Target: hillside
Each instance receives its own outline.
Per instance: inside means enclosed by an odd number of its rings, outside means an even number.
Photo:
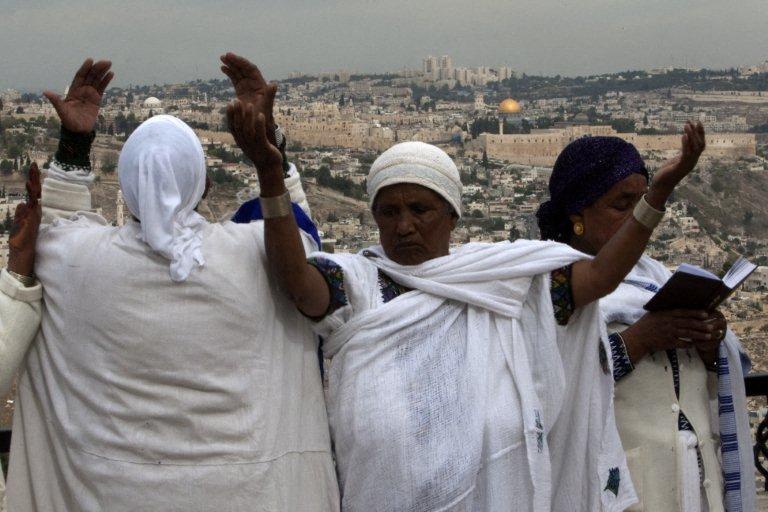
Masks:
[[[681,198],[687,199],[694,207],[690,209],[690,213],[706,231],[723,245],[728,235],[743,235],[754,241],[768,239],[768,202],[765,197],[768,192],[768,171],[730,171],[724,168],[716,166],[688,179],[677,194]]]

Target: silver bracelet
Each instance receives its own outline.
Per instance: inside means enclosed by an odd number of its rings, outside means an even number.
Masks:
[[[287,191],[279,196],[273,197],[259,197],[263,219],[267,219],[283,217],[290,215],[292,213],[292,209],[289,191]]]
[[[657,226],[662,219],[665,213],[665,209],[660,211],[652,207],[647,201],[644,194],[636,205],[633,212],[633,216],[638,222],[651,231]]]
[[[11,269],[6,268],[6,270],[10,276],[18,281],[25,287],[32,287],[35,283],[35,276],[26,276],[15,272],[10,270]]]

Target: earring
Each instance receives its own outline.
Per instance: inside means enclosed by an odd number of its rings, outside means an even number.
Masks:
[[[583,223],[579,222],[575,222],[573,226],[573,231],[575,235],[579,236],[583,235],[584,231],[584,227]]]

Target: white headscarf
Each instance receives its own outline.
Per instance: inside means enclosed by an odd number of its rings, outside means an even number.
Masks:
[[[421,142],[411,141],[397,144],[387,150],[375,160],[370,169],[367,180],[367,190],[372,205],[375,198],[380,189],[388,186],[403,183],[411,183],[420,185],[430,189],[442,196],[453,208],[460,218],[462,211],[461,205],[462,185],[459,171],[450,156],[438,147]]]
[[[132,214],[140,220],[141,230],[139,237],[155,251],[170,260],[170,278],[177,282],[186,280],[195,264],[202,266],[205,262],[201,250],[202,238],[201,234],[206,222],[194,209],[204,194],[206,173],[204,152],[199,140],[193,130],[181,120],[169,115],[157,115],[141,124],[126,141],[119,158],[118,167],[119,182],[126,205]]]

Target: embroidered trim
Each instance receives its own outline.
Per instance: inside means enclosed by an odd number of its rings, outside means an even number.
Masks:
[[[86,134],[73,132],[69,130],[62,125],[60,132],[60,137],[57,151],[55,155],[55,159],[61,168],[66,171],[81,170],[91,171],[90,152],[92,143],[95,138],[95,131]]]
[[[555,318],[558,324],[562,326],[566,325],[573,314],[575,310],[571,282],[571,277],[572,265],[567,266],[551,271],[551,281],[550,290],[554,313]]]
[[[397,283],[390,277],[380,270],[378,272],[378,281],[381,292],[382,299],[384,303],[387,303],[405,293],[406,293],[412,290]]]
[[[618,494],[621,479],[619,467],[615,467],[610,469],[606,485],[604,491],[612,492],[616,497]]]
[[[348,300],[344,283],[344,275],[342,267],[330,260],[322,258],[310,258],[306,261],[311,265],[317,268],[326,281],[330,296],[329,305],[327,310],[321,319],[329,315],[348,304]]]
[[[623,339],[619,333],[613,333],[609,335],[608,339],[612,355],[613,365],[613,374],[614,380],[616,383],[634,370],[634,366],[631,362]]]

